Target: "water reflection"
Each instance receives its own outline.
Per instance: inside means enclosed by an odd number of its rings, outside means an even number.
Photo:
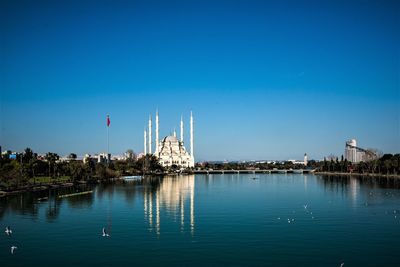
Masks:
[[[381,177],[359,176],[330,176],[324,175],[322,176],[316,176],[318,184],[322,184],[325,190],[348,197],[351,201],[353,208],[361,204],[365,205],[367,206],[373,202],[377,202],[392,195],[392,193],[387,191],[381,191],[377,196],[376,189],[400,189],[400,180],[395,178]],[[383,193],[384,195],[378,195]]]
[[[308,186],[307,188],[308,184],[308,178],[307,174],[305,174],[303,175],[304,183],[304,188],[306,192],[307,190]]]
[[[15,214],[20,215],[26,215],[36,221],[42,208],[46,220],[50,222],[56,220],[63,211],[63,203],[74,209],[88,209],[92,207],[94,202],[106,198],[112,203],[117,196],[125,196],[125,204],[142,209],[143,211],[145,222],[149,230],[161,234],[163,223],[168,224],[172,221],[177,223],[182,233],[187,231],[194,235],[195,229],[195,175],[188,176],[160,177],[151,177],[135,183],[108,184],[95,186],[95,190],[95,194],[90,194],[60,199],[57,195],[66,194],[94,189],[90,186],[82,186],[67,188],[50,189],[45,191],[28,193],[0,198],[0,219],[6,216]],[[305,191],[318,190],[322,189],[335,195],[348,197],[354,207],[361,204],[376,203],[381,200],[393,196],[397,197],[397,194],[392,194],[390,190],[374,190],[379,189],[400,189],[400,179],[381,177],[355,176],[335,176],[303,175],[301,185]],[[228,184],[244,183],[248,182],[249,175],[198,175],[198,184],[206,190],[210,187],[220,186],[224,183]],[[281,184],[294,183],[302,176],[290,175],[261,175],[258,179],[264,183],[276,183]]]
[[[14,195],[0,198],[0,219],[4,217],[7,213],[23,215],[27,215],[33,219],[37,219],[39,215],[39,211],[42,207],[45,211],[45,216],[47,221],[50,222],[54,221],[58,218],[61,211],[61,205],[64,203],[68,204],[71,208],[78,209],[86,209],[91,207],[95,198],[92,194],[77,196],[69,198],[58,198],[59,195],[68,194],[89,190],[92,188],[85,186],[78,186],[76,187],[62,188],[50,189],[38,192],[28,192],[17,195]]]
[[[360,189],[359,180],[353,177],[350,177],[350,193],[349,191],[352,201],[353,208],[355,205],[356,207],[357,201],[357,197],[359,193]]]
[[[400,189],[400,179],[388,177],[381,177],[359,176],[342,176],[316,175],[318,183],[322,183],[325,189],[333,190],[339,187],[347,188],[353,186],[367,188],[371,189],[376,188],[380,188],[385,189],[389,188],[396,189]]]
[[[159,181],[159,186],[155,188],[151,186],[145,186],[143,193],[143,207],[145,219],[148,223],[150,232],[154,230],[159,236],[161,229],[161,212],[164,210],[166,214],[175,218],[179,215],[180,228],[183,233],[185,231],[186,221],[187,219],[192,236],[195,230],[195,218],[194,195],[195,179],[194,175],[183,176],[167,177]]]

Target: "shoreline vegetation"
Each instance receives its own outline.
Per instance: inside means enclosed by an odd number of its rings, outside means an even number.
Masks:
[[[45,156],[41,156],[33,152],[30,148],[26,148],[23,153],[12,154],[11,151],[7,151],[0,156],[0,196],[32,191],[38,191],[62,187],[69,187],[80,184],[95,184],[105,182],[110,182],[112,179],[124,176],[143,175],[160,175],[164,174],[166,170],[160,165],[156,157],[152,155],[147,155],[138,159],[131,150],[127,150],[127,157],[123,160],[118,160],[108,161],[104,159],[91,158],[87,160],[78,160],[76,154],[72,153],[66,158],[61,158],[56,153],[48,152]]]
[[[33,152],[30,148],[26,148],[23,153],[16,154],[13,158],[10,150],[0,156],[0,196],[45,190],[63,187],[70,187],[81,184],[96,184],[110,181],[125,176],[140,175],[161,176],[173,174],[191,174],[195,171],[220,170],[271,170],[275,171],[284,170],[314,170],[316,175],[382,177],[391,178],[400,178],[400,154],[386,154],[377,159],[354,164],[341,157],[341,159],[331,157],[329,160],[325,159],[321,161],[310,160],[307,164],[295,164],[291,161],[273,162],[208,162],[196,163],[195,168],[181,169],[175,165],[165,169],[154,155],[148,154],[137,159],[132,150],[128,150],[126,159],[110,161],[78,160],[76,154],[72,153],[65,159],[61,160],[57,154],[49,152],[42,157]]]
[[[391,174],[373,173],[363,173],[345,172],[314,172],[315,175],[337,176],[347,176],[352,177],[350,176],[364,177],[368,177],[387,178],[400,178],[400,174]]]
[[[62,182],[58,181],[53,182],[41,183],[34,185],[28,185],[6,191],[0,190],[0,197],[4,197],[28,192],[34,192],[50,190],[51,189],[66,188],[75,186],[79,184],[86,184],[85,180],[77,183],[74,183],[66,181]],[[396,179],[400,179],[400,174],[387,174],[365,173],[359,173],[337,172],[320,172],[311,172],[307,174],[316,175],[331,176],[344,177],[370,177],[381,178]],[[87,192],[76,192],[78,193],[69,194],[65,196],[59,196],[62,197],[67,197],[85,194],[89,193]],[[157,174],[161,176],[170,175],[171,173],[164,172],[166,173]],[[98,181],[97,182],[93,182],[90,184],[97,184],[105,181]],[[181,173],[185,175],[191,174],[191,172]],[[115,177],[107,181],[115,181]],[[295,173],[288,173],[291,174],[297,174]],[[278,172],[273,174],[279,174]],[[90,191],[91,194],[94,191]],[[117,180],[120,178],[122,177],[118,177]]]
[[[398,179],[400,178],[400,174],[388,174],[370,173],[358,173],[340,172],[324,172],[320,171],[322,172],[314,172],[313,174],[317,175],[336,176],[347,176],[351,177],[352,176],[363,177],[368,177],[387,178],[394,178]]]

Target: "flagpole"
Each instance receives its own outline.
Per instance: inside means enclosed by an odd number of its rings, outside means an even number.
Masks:
[[[110,160],[109,159],[109,127],[110,123],[109,114],[107,114],[107,163],[108,165]]]
[[[107,162],[109,162],[109,126],[107,126]]]

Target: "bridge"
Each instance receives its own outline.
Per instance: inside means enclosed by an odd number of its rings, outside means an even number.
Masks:
[[[270,170],[195,170],[194,173],[197,174],[233,174],[248,173],[250,174],[265,173],[269,174],[274,173],[278,173],[282,174],[291,173],[301,174],[308,173],[314,173],[316,169],[283,169],[279,170],[277,169],[274,169]]]

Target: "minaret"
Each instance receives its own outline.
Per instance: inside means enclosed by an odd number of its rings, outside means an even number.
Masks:
[[[152,121],[151,116],[150,114],[149,120],[149,124],[148,128],[149,127],[148,131],[149,131],[148,149],[148,153],[151,154],[152,154]]]
[[[155,143],[156,142],[155,152],[156,156],[158,156],[159,150],[159,120],[158,109],[156,112],[156,139]]]
[[[193,137],[193,131],[194,133],[193,124],[193,117],[192,112],[191,110],[190,119],[190,150],[191,154],[190,152],[192,158],[193,164],[194,166],[194,154]]]
[[[176,131],[174,127],[173,136],[176,137]]]
[[[146,127],[144,130],[144,155],[148,154],[147,153],[147,136]]]
[[[307,166],[308,162],[308,158],[306,152],[304,155],[304,165]]]
[[[180,140],[183,145],[184,135],[183,131],[184,130],[183,126],[184,128],[183,123],[183,119],[181,115],[180,130]]]

